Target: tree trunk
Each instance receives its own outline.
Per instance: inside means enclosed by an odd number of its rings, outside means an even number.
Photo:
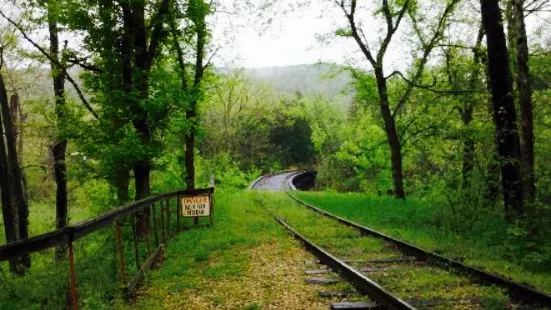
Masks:
[[[524,16],[524,0],[512,0],[512,10],[515,46],[516,46],[516,82],[518,93],[520,112],[521,145],[522,157],[522,169],[524,180],[524,185],[525,195],[528,200],[533,200],[536,194],[535,177],[534,148],[533,116],[532,101],[532,90],[528,63],[529,59],[529,53]]]
[[[185,166],[186,172],[185,181],[187,189],[195,189],[195,160],[194,156],[195,140],[195,126],[196,125],[192,124],[190,129],[185,138]],[[194,111],[186,111],[186,119],[190,122],[195,122],[196,115],[195,115]]]
[[[137,70],[136,79],[136,89],[139,100],[146,101],[149,96],[149,75],[151,67],[149,63],[147,47],[147,41],[145,21],[145,1],[135,1],[130,4],[132,12],[132,33],[134,38],[133,45],[135,54],[134,61],[134,65]],[[136,196],[137,200],[145,198],[150,195],[150,180],[151,162],[148,155],[145,155],[136,162],[134,169]],[[151,140],[151,135],[146,113],[140,106],[139,102],[135,102],[136,112],[135,118],[133,122],[135,128],[138,132],[143,145],[149,148]]]
[[[9,171],[9,167],[7,158],[6,147],[4,140],[3,119],[0,112],[0,191],[2,206],[2,212],[4,227],[6,242],[8,244],[18,240],[18,227],[16,210],[13,206],[11,185]],[[16,273],[18,259],[11,259],[9,262],[10,272]],[[0,94],[0,97],[7,97],[7,94]],[[0,91],[5,88],[0,86]],[[0,82],[2,81],[0,76]]]
[[[151,165],[148,163],[138,163],[133,167],[134,173],[136,192],[136,200],[144,199],[150,195],[150,179]]]
[[[467,136],[463,142],[463,157],[462,176],[463,182],[462,180],[462,185],[463,189],[470,189],[471,183],[472,171],[474,167],[474,163],[475,143],[471,136]],[[467,127],[470,124],[463,124]]]
[[[57,15],[53,0],[48,0],[48,24],[50,44],[50,55],[56,61],[51,61],[50,64],[55,100],[55,107],[57,131],[57,135],[53,144],[51,147],[54,161],[54,177],[56,185],[56,229],[61,229],[67,227],[68,217],[67,182],[66,169],[66,153],[67,141],[63,136],[65,117],[65,81],[63,69],[59,67],[60,57],[59,42],[57,20]],[[59,260],[63,259],[65,255],[65,248],[59,247],[56,251],[56,259]]]
[[[187,189],[195,189],[195,159],[194,155],[197,125],[197,104],[200,98],[201,92],[201,84],[204,73],[204,69],[203,61],[204,57],[207,32],[206,25],[206,17],[207,11],[204,10],[205,1],[197,0],[191,3],[195,10],[194,12],[196,15],[192,18],[195,25],[197,34],[195,72],[193,90],[193,98],[190,107],[186,113],[186,118],[190,125],[190,129],[185,138],[185,142],[186,146],[185,151],[185,161],[186,175],[185,180]]]
[[[22,169],[21,172],[22,184],[24,193],[24,197],[27,205],[29,200],[28,185],[25,173],[23,168],[24,166],[24,154],[23,133],[23,129],[25,118],[20,104],[20,100],[18,94],[13,94],[10,99],[10,108],[12,112],[12,119],[14,122],[14,129],[17,147],[18,159],[19,164]]]
[[[519,216],[523,214],[523,186],[520,171],[520,145],[514,101],[512,94],[512,82],[505,36],[501,20],[501,14],[498,0],[481,0],[482,19],[486,33],[488,59],[493,107],[493,116],[496,127],[496,137],[501,170],[505,209],[506,214],[509,219],[513,219],[513,215]]]
[[[403,185],[403,173],[402,162],[401,145],[396,128],[395,120],[391,112],[388,101],[388,96],[386,80],[383,74],[383,68],[380,66],[375,68],[375,76],[377,81],[378,91],[380,102],[381,113],[383,118],[385,130],[391,153],[392,176],[393,180],[394,194],[397,199],[405,199],[405,193]]]
[[[18,162],[17,148],[15,136],[13,129],[13,123],[11,116],[7,94],[7,92],[3,78],[0,73],[0,107],[2,115],[2,120],[6,138],[7,160],[9,178],[8,176],[12,197],[12,204],[16,211],[18,223],[17,224],[18,233],[17,237],[20,239],[24,239],[28,238],[28,219],[29,211],[27,202],[24,197],[21,174],[21,168]],[[29,269],[31,265],[30,256],[27,254],[20,257],[20,263],[25,267]],[[26,272],[22,269],[17,272],[23,274]]]
[[[114,180],[114,186],[116,190],[117,200],[118,205],[122,205],[130,201],[129,190],[129,184],[130,180],[129,175],[130,169],[124,167],[120,167],[116,169]]]
[[[463,150],[462,185],[463,189],[468,189],[471,185],[472,170],[474,169],[474,165],[476,144],[471,135],[468,135],[463,142]],[[479,74],[480,76],[480,67],[483,60],[483,52],[481,48],[485,32],[484,31],[483,25],[480,25],[477,36],[477,38],[473,52],[473,68],[469,82],[469,88],[474,91],[480,83]],[[473,109],[478,99],[472,95],[468,95],[461,114],[464,127],[468,129],[473,118]]]

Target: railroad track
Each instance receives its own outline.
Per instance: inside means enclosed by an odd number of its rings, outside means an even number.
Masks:
[[[318,261],[307,262],[306,274],[315,276],[313,283],[321,284],[344,280],[352,284],[359,292],[368,296],[369,300],[347,302],[346,298],[351,292],[320,292],[326,295],[344,297],[341,301],[331,305],[332,309],[502,309],[551,309],[551,296],[495,275],[465,265],[378,232],[348,220],[329,213],[301,200],[287,191],[287,195],[303,207],[300,211],[289,209],[272,210],[277,221],[282,225],[313,254],[317,257]],[[281,189],[289,188],[293,178],[301,174],[301,171],[283,176],[288,184]],[[334,233],[330,238],[320,237],[320,227]],[[269,183],[274,176],[269,176],[263,181]]]
[[[274,174],[268,174],[260,177],[255,180],[249,187],[249,189],[254,189],[264,191],[284,191],[290,189],[295,189],[292,183],[293,178],[300,175],[307,171],[298,170],[296,171],[287,171]]]

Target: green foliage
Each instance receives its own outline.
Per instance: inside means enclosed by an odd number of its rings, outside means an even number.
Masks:
[[[312,139],[312,130],[307,120],[303,117],[290,115],[280,114],[276,119],[274,124],[271,128],[269,136],[269,140],[279,152],[278,157],[281,158],[282,165],[288,167],[288,166],[303,165],[310,163],[314,154]]]
[[[228,153],[219,153],[211,159],[207,159],[201,158],[198,162],[197,166],[198,172],[198,184],[207,184],[212,174],[215,179],[215,186],[218,187],[232,189],[244,189],[255,179],[261,175],[261,171],[253,166],[250,170],[241,170],[239,162],[235,161]]]
[[[352,35],[352,30],[350,29],[344,28],[340,28],[335,31],[335,33],[337,36],[346,37],[351,37]]]
[[[213,86],[206,94],[204,105],[201,112],[203,119],[201,126],[201,139],[199,143],[199,149],[202,155],[207,159],[217,160],[218,155],[228,156],[246,174],[257,169],[266,172],[294,166],[307,166],[311,163],[314,156],[314,150],[311,123],[302,104],[306,99],[299,94],[292,96],[277,94],[267,85],[251,81],[242,71],[238,70],[215,76],[212,81]]]

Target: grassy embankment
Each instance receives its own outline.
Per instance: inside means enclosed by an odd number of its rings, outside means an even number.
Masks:
[[[461,261],[471,266],[475,266],[512,279],[517,282],[524,283],[551,294],[551,271],[543,266],[528,267],[518,263],[513,263],[517,258],[512,256],[518,241],[511,241],[511,231],[515,229],[506,224],[499,215],[488,212],[480,211],[475,221],[454,225],[453,221],[445,223],[446,215],[441,212],[447,212],[435,206],[413,200],[399,201],[386,197],[376,197],[357,194],[342,194],[318,192],[298,192],[297,196],[310,203],[327,211],[367,226],[392,236],[409,242],[421,247]]]
[[[503,309],[507,301],[507,297],[497,288],[485,287],[470,283],[469,279],[435,268],[425,266],[421,268],[415,263],[394,264],[363,264],[354,264],[357,268],[368,267],[375,269],[369,272],[368,276],[397,296],[416,306],[434,303],[440,304],[435,309]],[[328,250],[339,258],[356,260],[391,259],[400,257],[403,255],[381,240],[370,237],[362,237],[359,232],[307,209],[297,204],[281,193],[264,196],[265,206],[272,206],[272,210],[281,216],[294,228],[317,244]]]
[[[352,256],[365,255],[369,258],[375,253],[393,256],[398,254],[391,252],[379,241],[367,238],[358,244],[355,240],[357,233],[319,216],[315,216],[280,193],[269,193],[239,192],[235,193],[217,192],[215,226],[186,231],[170,241],[165,254],[162,268],[154,271],[148,276],[147,283],[134,304],[129,308],[148,309],[173,309],[177,308],[196,309],[222,308],[229,309],[259,309],[263,308],[308,309],[327,308],[328,301],[320,299],[316,292],[321,288],[305,284],[303,272],[308,267],[303,264],[304,260],[312,259],[266,212],[267,208],[284,216],[302,232],[340,256]],[[318,193],[300,193],[301,197],[332,212],[347,216],[385,232],[432,250],[437,250],[456,257],[476,257],[467,259],[466,263],[485,262],[488,256],[475,256],[479,249],[478,244],[452,234],[438,234],[438,229],[433,225],[434,210],[411,201],[403,203],[388,199],[371,198],[360,195],[342,195]],[[115,257],[108,256],[113,253],[112,234],[108,233],[103,241],[93,242],[76,249],[81,265],[77,272],[79,276],[79,293],[85,309],[95,309],[119,307],[128,308],[111,297],[117,289],[111,278],[116,278]],[[10,300],[26,308],[39,308],[39,297],[51,291],[54,286],[63,287],[66,283],[65,271],[44,268],[51,259],[53,253],[47,253],[48,258],[35,261],[40,270],[23,282],[12,283],[12,288],[3,287],[2,307],[11,305],[5,299],[10,289],[15,288],[16,298]],[[438,285],[454,284],[464,280],[440,274],[427,274],[416,277],[415,282],[421,287],[428,287],[425,297],[430,298]],[[501,303],[503,298],[498,292],[476,289],[480,294],[489,296],[488,302]],[[462,298],[462,291],[445,292],[445,297]],[[31,214],[31,226],[41,222],[32,217],[43,213],[35,212]],[[54,309],[58,304],[50,302],[45,308]],[[346,285],[337,286],[331,289],[352,289]],[[400,294],[400,281],[392,290]],[[384,210],[390,205],[394,206],[392,213]],[[33,303],[20,304],[26,298]],[[49,277],[57,280],[53,282],[44,281]],[[50,212],[44,211],[43,216],[52,216]],[[493,260],[496,265],[501,260]]]
[[[0,309],[62,309],[67,301],[65,294],[68,290],[69,277],[67,261],[54,262],[55,250],[50,249],[31,254],[32,267],[24,277],[13,277],[8,274],[8,266],[7,262],[0,263]],[[75,256],[80,298],[85,309],[101,309],[105,303],[113,296],[112,292],[118,288],[116,273],[115,257],[112,253],[114,249],[112,231],[109,229],[93,234],[75,243]],[[30,202],[29,233],[31,237],[55,230],[55,204],[44,202]],[[95,213],[88,203],[74,204],[69,211],[71,224],[93,217]],[[5,235],[2,227],[0,234],[0,241],[5,245]],[[128,258],[132,257],[128,246]],[[4,226],[0,216],[0,226]]]
[[[55,230],[55,202],[31,202],[29,210],[29,233],[30,237],[39,235],[50,231]],[[69,210],[70,216],[70,223],[73,224],[89,218],[95,215],[88,208],[82,207],[74,207]],[[6,244],[3,219],[0,215],[0,244]]]
[[[214,227],[197,229],[184,232],[170,241],[164,256],[163,267],[151,273],[135,304],[127,307],[133,309],[327,309],[330,301],[317,296],[318,287],[305,283],[304,261],[313,259],[272,217],[259,201],[261,194],[254,192],[240,192],[230,193],[218,192],[216,196],[215,221]]]
[[[284,218],[302,233],[340,257],[372,259],[397,257],[401,254],[389,248],[382,242],[372,238],[362,237],[355,231],[300,207],[282,193],[239,192],[231,194],[217,194],[215,226],[185,232],[170,242],[165,253],[163,267],[151,273],[147,284],[140,293],[136,303],[127,307],[134,309],[291,309],[327,309],[329,302],[317,296],[317,291],[355,291],[350,285],[343,283],[322,287],[306,284],[304,270],[317,268],[303,263],[312,259],[266,211],[271,211]],[[467,279],[432,269],[424,270],[403,265],[400,271],[371,275],[401,297],[417,300],[479,298],[487,308],[502,308],[506,298],[497,289],[481,287],[469,284]],[[344,300],[367,300],[368,297],[355,295]]]

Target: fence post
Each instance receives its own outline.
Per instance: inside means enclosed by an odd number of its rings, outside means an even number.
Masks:
[[[179,194],[177,197],[177,210],[176,214],[177,218],[177,231],[180,231],[180,221],[181,213],[180,215],[181,204],[181,200]]]
[[[77,281],[75,267],[75,265],[73,243],[74,236],[71,230],[68,235],[68,252],[69,266],[71,286],[70,291],[71,299],[73,310],[79,310],[78,302],[77,285]]]
[[[156,246],[157,248],[159,245],[158,228],[158,226],[156,218],[155,204],[154,202],[151,206],[152,211],[153,215],[154,231],[154,235]]]
[[[120,274],[121,282],[126,282],[125,260],[124,255],[124,251],[122,242],[121,237],[121,225],[118,219],[115,223],[115,237],[119,262],[119,272]]]
[[[209,219],[210,221],[210,226],[214,225],[213,224],[214,202],[214,194],[210,194],[210,204],[211,202],[210,211]]]
[[[164,208],[163,206],[163,202],[162,200],[159,202],[160,206],[160,217],[161,235],[161,241],[164,241],[165,239],[165,234],[164,219],[163,212]]]
[[[209,219],[210,221],[210,226],[214,225],[213,224],[213,220],[214,202],[214,194],[215,182],[215,178],[214,173],[211,173],[210,179],[209,182],[210,187],[214,190],[213,191],[210,195],[209,194],[210,198],[211,207]]]
[[[136,214],[135,219],[136,217],[136,222],[134,223],[132,223],[132,232],[134,245],[135,255],[136,265],[137,271],[138,273],[141,269],[139,257],[139,252],[137,236],[136,227],[137,224],[140,223],[139,218]]]
[[[167,236],[171,235],[170,234],[170,200],[168,197],[166,201],[165,200],[165,204],[167,219]]]
[[[145,234],[145,239],[148,255],[148,257],[152,255],[152,250],[150,242],[150,231],[151,231],[150,227],[148,227]]]

